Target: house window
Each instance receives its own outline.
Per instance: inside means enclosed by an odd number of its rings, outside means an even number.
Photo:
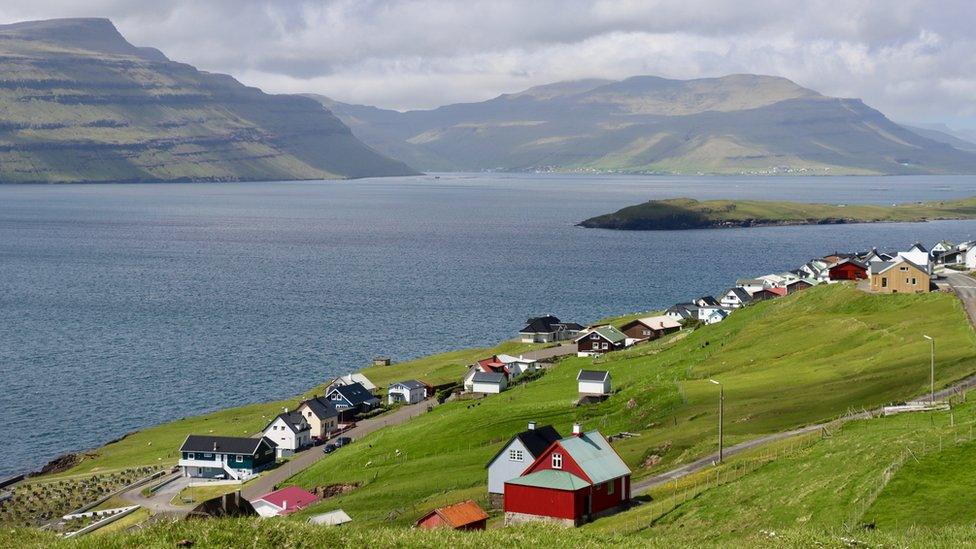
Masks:
[[[236,455],[236,462],[241,463],[245,460],[244,459],[243,455]]]
[[[551,459],[551,465],[553,469],[562,469],[563,457],[561,453],[553,453]]]
[[[522,450],[512,449],[509,452],[509,461],[523,462],[524,458]]]
[[[917,279],[913,277],[912,279],[911,277],[911,285],[916,285],[917,283]]]
[[[594,333],[595,334],[591,334],[590,339],[593,340],[597,340],[601,337],[598,334]]]
[[[888,286],[887,279],[886,277],[882,277],[881,280],[881,287],[885,288],[886,287]]]
[[[186,459],[195,459],[195,454],[191,452],[185,453]]]
[[[607,349],[609,348],[607,343],[605,342],[603,343],[602,344],[602,349]]]
[[[614,492],[614,482],[613,480],[606,482],[606,491],[607,495],[612,495]]]
[[[906,272],[908,271],[908,268],[906,267],[900,267],[899,271]]]
[[[205,453],[204,456],[205,459],[211,459],[213,458],[213,454],[209,453]]]

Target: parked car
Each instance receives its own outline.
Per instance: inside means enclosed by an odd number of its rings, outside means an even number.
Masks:
[[[328,443],[330,444],[326,444],[323,448],[322,451],[327,454],[334,452],[334,451],[339,448],[333,443]]]
[[[318,437],[314,437],[314,435],[311,439],[311,445],[314,446],[319,446],[325,443],[325,439]]]
[[[339,437],[335,440],[334,444],[335,444],[337,448],[340,447],[350,444],[353,440],[349,437]]]

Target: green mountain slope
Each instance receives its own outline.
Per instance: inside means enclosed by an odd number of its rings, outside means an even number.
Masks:
[[[753,75],[733,75],[724,77],[682,81],[641,75],[617,82],[594,80],[555,83],[477,103],[455,104],[431,110],[400,112],[340,103],[314,95],[350,126],[358,137],[383,152],[423,169],[597,171],[616,172],[681,173],[915,174],[976,173],[976,154],[913,133],[856,99],[829,98],[783,78]]]
[[[311,179],[400,175],[416,173],[401,162],[384,157],[355,138],[344,124],[316,102],[298,96],[270,95],[241,84],[229,76],[199,71],[188,65],[171,61],[156,49],[135,47],[127,42],[107,19],[65,19],[0,25],[0,182],[180,181]]]

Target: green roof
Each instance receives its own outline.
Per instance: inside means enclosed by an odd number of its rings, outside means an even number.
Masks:
[[[604,325],[593,329],[577,338],[577,340],[582,339],[591,333],[595,332],[614,344],[624,342],[627,337],[623,332],[612,326],[608,325]]]
[[[604,482],[632,473],[609,443],[599,432],[595,430],[578,436],[571,436],[558,441],[562,447],[579,466],[595,485]]]
[[[547,469],[541,470],[506,482],[510,484],[548,488],[560,490],[574,491],[591,485],[590,483],[569,472]]]

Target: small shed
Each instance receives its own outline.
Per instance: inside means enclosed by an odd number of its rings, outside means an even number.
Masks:
[[[448,528],[465,531],[485,529],[488,516],[486,512],[471,499],[466,501],[433,510],[416,521],[415,526],[419,528],[429,529],[440,528]]]
[[[577,378],[578,384],[578,391],[580,395],[588,396],[592,395],[601,396],[609,395],[611,391],[611,377],[609,371],[595,370],[586,370],[584,369],[579,371]]]
[[[387,357],[374,357],[372,360],[372,366],[391,366],[392,362],[391,358]]]
[[[486,393],[490,394],[499,393],[507,387],[507,377],[504,373],[496,372],[475,372],[472,379],[472,392],[477,393]]]

